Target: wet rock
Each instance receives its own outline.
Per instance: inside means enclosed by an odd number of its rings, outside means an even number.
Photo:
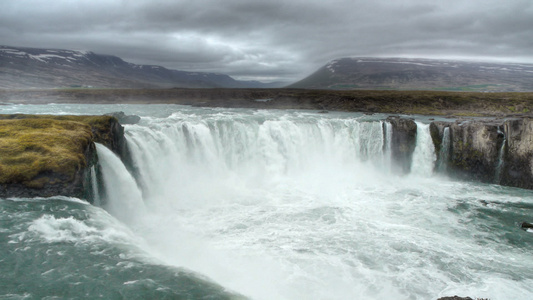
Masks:
[[[444,128],[449,127],[451,143],[449,154],[446,162],[448,174],[481,181],[522,188],[533,189],[533,118],[521,118],[508,120],[498,119],[476,120],[459,120],[455,122],[431,122],[430,127],[430,132],[435,148],[437,156],[437,161],[440,161],[443,134]]]
[[[450,135],[452,147],[449,165],[449,169],[456,173],[462,177],[466,177],[485,182],[494,182],[498,165],[499,154],[503,140],[503,136],[498,133],[500,125],[491,121],[464,121],[451,124],[450,129]]]
[[[496,178],[497,169],[499,165],[499,156],[504,140],[504,135],[500,132],[499,128],[503,128],[503,123],[496,122],[493,120],[458,120],[454,122],[432,122],[430,125],[430,132],[436,151],[438,161],[446,165],[449,174],[464,178],[472,179],[485,182],[495,182]],[[445,127],[449,127],[450,137],[450,149],[445,162],[441,160],[442,151],[441,150],[444,132]]]
[[[413,119],[404,118],[396,116],[392,116],[385,119],[392,125],[391,148],[391,154],[397,170],[398,171],[405,174],[409,173],[411,166],[413,153],[416,146],[417,126]]]
[[[529,229],[533,229],[533,224],[531,223],[526,222],[522,222],[520,225],[520,229],[521,228],[525,230]]]
[[[141,118],[139,116],[135,115],[127,115],[123,112],[122,111],[118,112],[114,112],[106,114],[105,115],[116,117],[120,124],[135,124],[139,122]]]
[[[501,184],[510,186],[533,189],[533,119],[529,118],[524,118],[505,121],[504,130],[506,138],[506,151],[504,157],[504,165],[501,176]]]
[[[435,151],[438,155],[441,149],[442,139],[443,141],[444,129],[445,127],[449,127],[452,123],[448,122],[442,122],[436,121],[438,122],[431,122],[429,127],[430,133],[433,143],[435,147]]]

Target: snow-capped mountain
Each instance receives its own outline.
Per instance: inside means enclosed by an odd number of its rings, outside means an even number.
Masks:
[[[290,86],[297,88],[328,89],[384,89],[407,90],[440,90],[463,91],[533,91],[533,64],[495,63],[456,61],[425,59],[393,58],[366,58],[356,57],[333,60],[308,77]]]
[[[43,88],[76,87],[123,88],[141,88],[172,87],[205,88],[217,87],[234,88],[265,87],[269,85],[254,81],[238,81],[225,74],[180,71],[152,65],[139,65],[127,62],[116,56],[97,54],[87,51],[27,48],[4,46],[0,46],[0,88]]]

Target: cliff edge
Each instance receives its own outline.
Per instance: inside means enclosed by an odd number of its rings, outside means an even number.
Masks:
[[[56,195],[70,196],[92,200],[90,184],[91,169],[97,173],[97,156],[94,142],[102,143],[122,157],[126,150],[123,135],[123,128],[113,116],[62,116],[40,115],[0,115],[0,197],[48,197]]]

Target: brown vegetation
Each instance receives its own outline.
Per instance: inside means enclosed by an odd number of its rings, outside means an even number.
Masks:
[[[90,126],[79,122],[54,120],[53,119],[28,119],[0,120],[0,183],[9,183],[20,182],[32,187],[39,187],[48,182],[49,177],[38,177],[39,174],[45,174],[51,172],[61,174],[72,178],[76,171],[86,165],[84,153],[92,139]]]
[[[58,175],[63,178],[71,180],[79,170],[87,165],[85,153],[93,139],[105,140],[109,131],[107,125],[113,117],[107,116],[60,116],[38,115],[0,115],[0,184],[21,183],[29,187],[39,188],[56,179]]]
[[[19,103],[36,104],[53,102],[58,103],[167,103],[214,107],[235,107],[258,108],[287,109],[305,109],[343,111],[353,111],[375,113],[474,116],[511,116],[530,115],[533,111],[533,93],[484,93],[462,92],[426,91],[381,91],[359,90],[341,91],[323,90],[275,89],[66,89],[62,90],[0,90],[0,101],[10,103]],[[256,101],[260,99],[269,101]]]

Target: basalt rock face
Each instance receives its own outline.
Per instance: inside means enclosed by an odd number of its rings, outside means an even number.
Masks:
[[[436,158],[436,162],[437,166],[440,165],[447,165],[448,163],[447,158],[449,157],[450,147],[448,149],[444,149],[445,145],[444,140],[444,134],[445,128],[449,128],[451,124],[448,122],[431,122],[429,128],[431,137],[435,148]]]
[[[129,152],[126,141],[124,137],[124,129],[121,125],[117,118],[113,116],[102,116],[98,123],[91,126],[92,132],[94,136],[94,142],[97,142],[103,144],[124,160],[129,160]]]
[[[416,145],[417,126],[413,119],[409,119],[393,116],[386,119],[392,125],[391,148],[391,153],[396,171],[402,173],[406,174],[410,172],[413,153]]]
[[[533,119],[528,118],[512,120],[505,121],[504,130],[506,138],[506,144],[504,150],[504,156],[500,182],[503,185],[519,187],[524,188],[533,189]]]
[[[59,195],[81,198],[92,202],[94,196],[92,190],[91,172],[98,172],[98,158],[94,142],[102,143],[120,156],[128,154],[122,127],[114,117],[104,116],[90,116],[0,115],[0,197],[47,197]]]
[[[435,147],[437,155],[437,162],[447,165],[447,171],[450,175],[479,181],[529,189],[533,189],[533,119],[524,118],[512,120],[489,120],[442,122],[433,122],[430,126],[430,131]],[[443,139],[445,127],[449,127],[450,141],[449,155],[443,155]]]
[[[452,175],[484,182],[495,182],[498,172],[500,151],[504,140],[503,133],[499,130],[503,125],[493,121],[459,121],[455,122],[433,122],[430,126],[430,131],[437,155],[437,165],[447,165],[447,172]],[[444,145],[443,141],[445,128],[448,128],[450,141],[449,149],[443,149]],[[447,156],[445,151],[449,151]]]
[[[476,122],[458,122],[451,124],[450,128],[451,150],[450,160],[448,165],[450,171],[455,173],[460,176],[471,178],[479,181],[492,183],[496,181],[499,153],[503,140],[503,134],[499,133],[499,125],[491,122],[474,121]]]
[[[139,116],[135,115],[126,115],[124,112],[120,111],[119,112],[115,112],[104,114],[107,115],[112,116],[116,118],[119,122],[121,124],[137,124],[140,120],[141,119]]]

